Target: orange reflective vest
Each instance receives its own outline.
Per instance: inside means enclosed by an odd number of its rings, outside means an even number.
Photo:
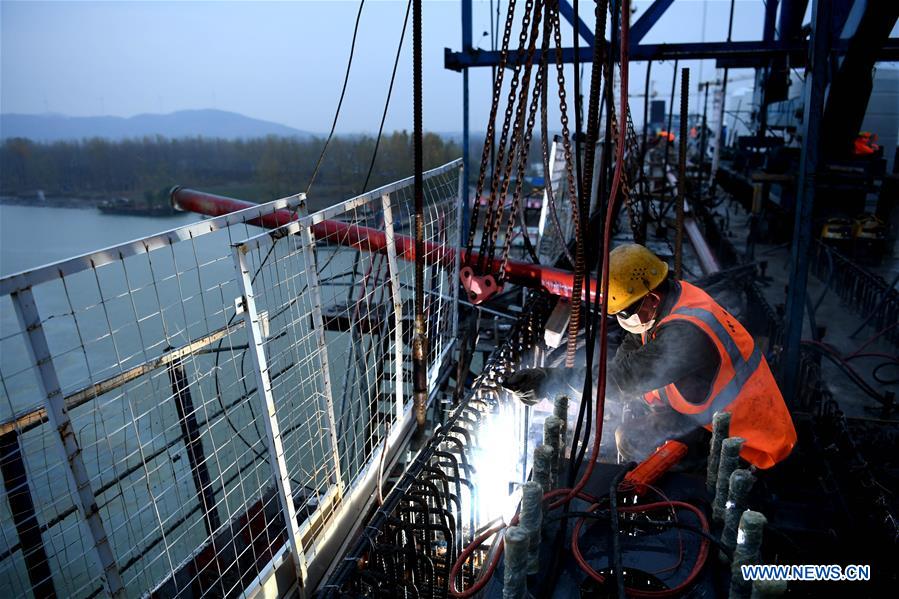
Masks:
[[[740,456],[761,469],[769,468],[788,456],[796,442],[797,437],[790,415],[776,382],[762,353],[755,345],[753,338],[737,320],[702,290],[682,280],[680,296],[670,311],[648,335],[650,340],[661,325],[676,321],[686,321],[698,327],[711,339],[720,356],[720,365],[707,397],[700,404],[686,401],[673,383],[645,394],[644,399],[651,404],[667,403],[675,410],[692,418],[700,425],[711,431],[712,415],[718,411],[731,412],[730,435],[746,439]],[[643,333],[642,342],[647,343],[647,333]]]

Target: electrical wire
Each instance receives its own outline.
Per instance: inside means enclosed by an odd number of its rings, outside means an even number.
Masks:
[[[339,117],[348,84],[352,64],[362,11],[365,4],[365,0],[360,0],[360,2],[355,21],[354,29],[343,84],[328,137],[325,142],[315,166],[306,189],[306,194],[308,195],[322,164],[328,147],[333,137]]]
[[[655,526],[661,528],[668,528],[687,531],[701,537],[717,548],[727,557],[728,561],[732,560],[733,550],[725,545],[713,534],[697,526],[681,522],[670,520],[655,520],[647,518],[632,521],[635,523]],[[609,520],[611,516],[609,510],[600,510],[598,511],[570,511],[566,517],[576,517],[588,519],[604,520]],[[562,520],[562,517],[549,517],[544,521],[549,522]]]
[[[697,558],[690,572],[684,581],[671,588],[659,591],[649,591],[631,588],[626,588],[627,596],[647,599],[677,597],[683,596],[687,589],[694,583],[705,564],[708,556],[710,529],[708,521],[702,511],[691,504],[679,501],[664,502],[663,501],[644,505],[620,507],[617,511],[621,513],[636,513],[647,512],[662,507],[676,507],[691,511],[698,518],[702,531],[708,536],[703,536]],[[606,577],[600,574],[586,562],[580,549],[578,539],[586,519],[583,515],[575,525],[571,543],[572,551],[575,560],[583,571],[594,580],[600,584],[605,583]],[[600,506],[596,503],[590,506],[587,511],[592,513]]]
[[[882,394],[868,384],[860,374],[831,346],[822,342],[810,340],[803,340],[801,343],[802,347],[807,348],[815,352],[824,357],[843,371],[853,383],[866,394],[882,404],[885,400]]]
[[[630,462],[612,478],[609,491],[610,535],[611,569],[615,580],[618,599],[625,599],[625,583],[622,568],[622,560],[620,538],[619,534],[620,528],[618,505],[618,489],[622,481],[629,471],[636,466],[636,462]]]
[[[389,84],[385,103],[372,156],[366,176],[361,191],[363,194],[368,187],[369,181],[373,171],[375,164],[391,99],[391,98],[406,32],[410,11],[412,4],[412,0],[408,0],[402,29]]]

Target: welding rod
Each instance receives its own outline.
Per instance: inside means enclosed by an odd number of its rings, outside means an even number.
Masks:
[[[518,526],[511,526],[506,529],[505,535],[503,599],[525,599],[527,595],[527,575],[528,563],[529,535],[526,530]]]
[[[706,485],[707,489],[710,493],[715,491],[719,464],[722,441],[729,436],[729,428],[731,416],[730,412],[717,412],[713,415],[712,426],[712,438],[707,470]]]
[[[752,589],[752,585],[750,581],[745,580],[742,574],[741,566],[755,564],[759,561],[764,528],[767,522],[763,514],[750,510],[745,510],[740,518],[738,536],[731,566],[731,581],[729,599],[749,599]]]
[[[725,507],[729,491],[730,477],[732,473],[736,470],[739,464],[739,454],[745,439],[738,437],[729,437],[722,442],[718,474],[716,484],[716,491],[713,503],[713,520],[716,522],[723,522]]]

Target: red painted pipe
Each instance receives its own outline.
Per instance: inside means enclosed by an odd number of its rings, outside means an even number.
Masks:
[[[573,285],[573,273],[561,269],[509,259],[505,265],[506,280],[513,284],[534,288],[542,288],[554,295],[570,299]],[[316,239],[369,252],[385,253],[386,249],[386,233],[376,229],[349,224],[334,220],[325,220],[311,226]],[[255,206],[254,203],[175,186],[171,193],[172,204],[175,208],[214,217]],[[250,224],[267,228],[277,228],[298,218],[292,211],[281,209],[249,221]],[[456,254],[460,251],[456,248],[448,248],[425,241],[425,253],[446,266],[451,266]],[[395,235],[396,257],[409,261],[415,261],[415,241],[411,236]],[[490,272],[497,272],[501,265],[501,260],[493,259]],[[591,280],[591,302],[596,291],[596,280]],[[472,259],[476,261],[478,254],[472,253]],[[586,299],[582,292],[582,300]]]

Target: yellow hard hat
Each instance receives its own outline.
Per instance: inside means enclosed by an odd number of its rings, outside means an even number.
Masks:
[[[625,244],[615,248],[610,252],[608,314],[614,314],[627,307],[645,296],[663,282],[667,276],[669,268],[667,263],[663,261],[647,248],[638,244]]]

